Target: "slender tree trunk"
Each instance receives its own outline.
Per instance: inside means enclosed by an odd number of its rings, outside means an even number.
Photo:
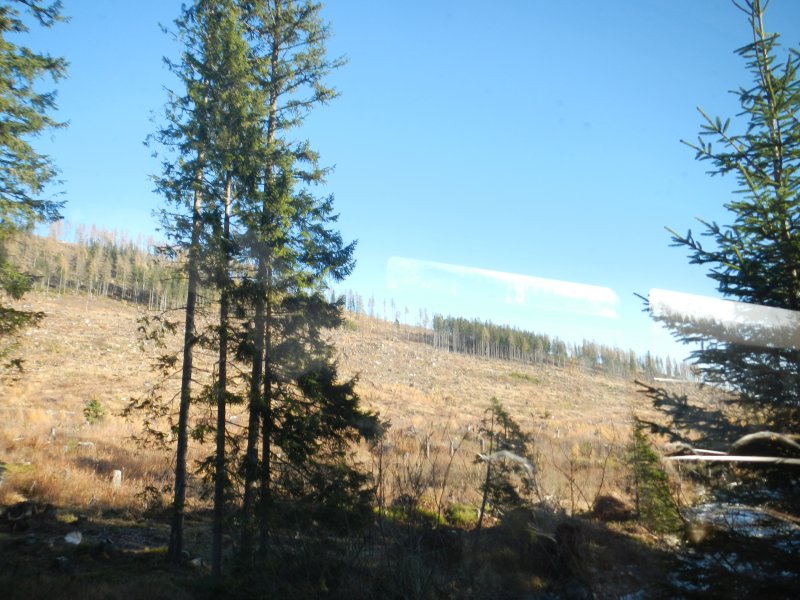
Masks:
[[[265,307],[262,285],[266,278],[264,274],[266,270],[266,257],[261,257],[257,267],[257,286],[255,304],[253,352],[249,396],[249,412],[248,431],[245,461],[245,477],[242,509],[243,517],[241,540],[241,558],[246,564],[252,559],[253,545],[255,496],[256,490],[255,486],[258,476],[258,449],[259,423],[261,412],[261,386],[263,378],[264,335],[265,319],[264,315]]]
[[[225,209],[222,240],[223,248],[223,261],[221,277],[219,349],[218,381],[216,390],[217,414],[213,523],[212,538],[212,575],[218,579],[221,575],[225,485],[227,480],[225,465],[227,372],[228,323],[229,319],[229,290],[230,282],[229,273],[230,251],[231,183],[230,176],[226,182]]]
[[[271,397],[272,385],[272,369],[270,362],[272,349],[271,326],[273,313],[272,298],[268,295],[266,301],[266,329],[264,355],[264,380],[262,429],[260,495],[259,511],[260,519],[260,551],[266,554],[269,534],[268,518],[271,502],[271,438],[273,421]],[[268,289],[272,289],[272,270],[270,266],[267,276]]]
[[[491,480],[491,459],[485,461],[487,467],[481,504],[479,512],[478,519],[476,526],[473,548],[473,555],[477,548],[486,508]],[[491,456],[494,451],[494,411],[491,416],[491,422],[489,434],[489,450],[487,456]]]
[[[172,562],[179,562],[183,551],[183,536],[186,487],[186,463],[188,447],[188,424],[191,399],[191,386],[193,371],[193,350],[196,342],[195,319],[199,273],[198,269],[201,222],[202,194],[198,188],[194,194],[191,239],[188,255],[188,284],[184,338],[183,357],[177,442],[173,512],[168,553],[168,559]],[[202,172],[197,172],[198,187],[202,178]]]
[[[265,315],[266,299],[271,292],[267,280],[271,250],[269,246],[269,216],[271,209],[268,200],[268,194],[272,185],[272,171],[271,158],[268,158],[264,170],[264,200],[260,227],[257,274],[256,278],[257,290],[254,323],[255,342],[250,385],[248,436],[245,463],[245,478],[243,504],[243,523],[241,543],[242,558],[246,561],[251,561],[253,549],[254,518],[256,483],[259,477],[258,468],[258,449],[259,425],[263,410],[262,386],[264,377],[264,364],[266,332],[270,325]],[[271,153],[275,136],[277,112],[277,93],[274,89],[270,94],[270,101],[267,120],[266,145],[267,151]],[[270,69],[272,77],[278,77],[279,51],[277,40],[273,40]],[[259,514],[262,521],[266,519],[266,513]],[[265,506],[260,504],[261,510]]]

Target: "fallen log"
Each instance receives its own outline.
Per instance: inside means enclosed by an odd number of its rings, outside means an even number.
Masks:
[[[676,461],[697,461],[722,462],[762,463],[778,465],[796,466],[800,466],[800,458],[771,457],[765,456],[745,456],[729,455],[688,455],[665,457],[665,460]]]
[[[779,455],[792,458],[800,458],[800,445],[797,440],[797,436],[791,435],[786,435],[774,432],[766,431],[745,435],[733,443],[730,448],[730,452],[740,454],[774,456]]]

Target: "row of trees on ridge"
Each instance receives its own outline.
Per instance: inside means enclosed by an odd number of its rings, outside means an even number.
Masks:
[[[74,243],[58,242],[58,229],[51,226],[51,235],[44,238],[29,232],[17,234],[9,247],[9,255],[15,264],[24,265],[27,272],[37,274],[33,284],[36,289],[60,293],[75,292],[124,300],[147,306],[148,309],[161,310],[183,306],[186,296],[186,279],[180,271],[181,261],[153,254],[154,241],[132,241],[123,235],[78,225],[74,233]]]
[[[408,307],[401,312],[393,299],[388,306],[384,300],[382,316],[384,320],[394,319],[395,324],[405,323],[406,327],[404,334],[406,339],[431,345],[438,349],[488,358],[533,364],[578,365],[585,369],[621,377],[674,378],[686,380],[697,380],[697,373],[689,364],[647,352],[641,356],[630,350],[625,350],[586,339],[578,343],[565,341],[553,336],[481,320],[435,314],[429,319],[427,310],[420,310],[415,329],[410,326]],[[349,289],[344,295],[347,310],[355,314],[378,318],[381,313],[372,296],[366,302],[358,292]]]

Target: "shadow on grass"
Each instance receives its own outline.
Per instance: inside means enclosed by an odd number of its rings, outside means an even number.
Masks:
[[[95,508],[95,516],[87,517],[69,510],[41,510],[41,506],[35,506],[30,517],[17,524],[12,532],[5,522],[0,535],[0,589],[2,598],[45,598],[86,599],[103,598],[172,598],[176,600],[195,597],[184,584],[185,575],[169,571],[163,560],[169,530],[164,524],[136,519],[128,514],[121,516],[110,510],[105,514]]]
[[[11,598],[123,599],[288,598],[384,599],[494,598],[646,598],[707,597],[711,590],[736,592],[747,589],[782,597],[787,588],[748,577],[747,573],[732,573],[730,561],[721,544],[731,541],[719,536],[687,550],[670,548],[634,520],[608,523],[586,517],[569,517],[546,508],[517,509],[479,532],[418,519],[374,514],[364,523],[332,526],[281,506],[266,549],[245,569],[235,569],[235,537],[226,537],[225,578],[215,582],[202,558],[210,556],[210,516],[206,510],[187,513],[185,545],[190,554],[182,565],[169,565],[164,558],[170,530],[166,513],[157,519],[107,510],[85,519],[65,510],[36,513],[23,529],[0,532],[0,597]],[[76,531],[81,533],[81,544],[71,546],[64,537]],[[736,539],[729,548],[746,559],[745,547]]]

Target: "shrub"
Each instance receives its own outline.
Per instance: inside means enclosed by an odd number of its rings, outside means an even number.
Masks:
[[[681,526],[681,520],[670,491],[667,474],[662,467],[658,456],[644,433],[642,424],[636,420],[634,426],[631,456],[636,506],[636,511],[641,521],[651,530],[660,533],[669,533],[678,531]]]
[[[473,526],[477,523],[478,515],[478,509],[475,507],[467,504],[453,503],[447,509],[445,515],[448,522],[450,524],[457,527],[468,527]]]
[[[86,422],[92,425],[103,419],[106,413],[105,409],[100,401],[96,398],[92,398],[86,402],[84,406],[83,412]]]
[[[486,466],[486,476],[481,488],[483,495],[478,521],[481,522],[488,506],[497,517],[508,510],[525,504],[536,490],[536,470],[532,448],[533,439],[529,433],[524,432],[497,398],[493,397],[481,430],[490,439],[489,452],[485,455],[479,455],[475,462],[484,462]]]
[[[513,379],[522,381],[536,384],[540,383],[539,378],[528,374],[516,371],[512,371],[509,376]]]

